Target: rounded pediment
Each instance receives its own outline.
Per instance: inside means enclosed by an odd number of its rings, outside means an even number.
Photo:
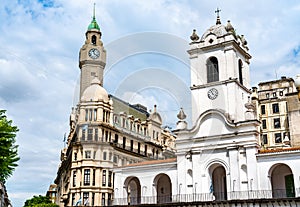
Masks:
[[[202,36],[200,41],[205,41],[206,38],[210,36],[210,37],[215,36],[216,38],[221,37],[227,34],[228,33],[224,25],[220,24],[219,24],[211,26],[207,31],[206,29],[206,31]]]

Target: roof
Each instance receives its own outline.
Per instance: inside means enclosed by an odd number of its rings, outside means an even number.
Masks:
[[[169,158],[171,159],[160,160],[156,160],[146,161],[137,163],[133,163],[119,168],[127,167],[140,166],[152,165],[165,163],[169,163],[176,162],[177,160],[177,158]]]
[[[286,152],[295,151],[300,151],[300,147],[288,147],[290,148],[286,148],[270,149],[262,149],[258,151],[259,154],[274,153]]]
[[[94,16],[91,22],[88,27],[88,31],[94,29],[98,30],[99,32],[100,30],[100,28]]]
[[[139,118],[141,121],[145,121],[148,118],[149,114],[146,107],[141,105],[135,104],[134,105],[124,101],[110,94],[111,99],[113,100],[113,104],[114,112],[115,114],[126,113],[127,115],[131,115],[135,118]]]
[[[100,31],[100,28],[96,20],[95,15],[95,4],[94,2],[93,16],[92,20],[88,27],[88,31],[95,29],[99,31]]]
[[[101,101],[108,102],[109,100],[108,94],[104,88],[100,85],[100,82],[98,78],[94,78],[92,81],[90,86],[86,88],[82,95],[81,100],[82,101],[88,102],[91,101]]]

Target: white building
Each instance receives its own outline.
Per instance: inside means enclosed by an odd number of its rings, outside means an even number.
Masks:
[[[247,43],[243,35],[237,35],[229,20],[226,26],[222,25],[218,15],[216,24],[212,26],[199,38],[194,29],[188,52],[190,56],[191,66],[192,118],[193,126],[188,127],[185,121],[186,116],[181,108],[178,116],[177,129],[173,131],[177,135],[176,144],[176,158],[165,160],[136,163],[114,169],[115,174],[114,205],[122,205],[144,203],[161,203],[242,199],[300,197],[300,179],[300,148],[288,148],[279,150],[259,152],[259,122],[256,117],[255,106],[251,102],[251,96],[249,70],[250,56]]]

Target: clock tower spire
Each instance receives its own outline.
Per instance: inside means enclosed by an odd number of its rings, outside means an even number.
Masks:
[[[101,34],[100,28],[96,20],[95,13],[95,5],[94,3],[93,15],[91,23],[88,26],[86,33],[86,39],[84,44],[81,48],[79,54],[79,67],[81,71],[80,84],[80,98],[87,87],[91,85],[92,80],[96,77],[100,80],[100,85],[103,86],[103,73],[106,63],[106,51],[101,40],[102,32]]]

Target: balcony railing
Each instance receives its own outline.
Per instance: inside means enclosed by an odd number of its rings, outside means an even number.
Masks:
[[[278,190],[269,190],[247,191],[242,191],[213,193],[189,194],[183,194],[164,196],[145,196],[139,197],[119,198],[115,198],[112,205],[126,205],[147,204],[154,204],[169,203],[192,202],[200,202],[215,201],[238,200],[260,199],[287,198],[300,197],[300,189],[297,189],[296,192],[290,192],[284,189],[280,189]]]

